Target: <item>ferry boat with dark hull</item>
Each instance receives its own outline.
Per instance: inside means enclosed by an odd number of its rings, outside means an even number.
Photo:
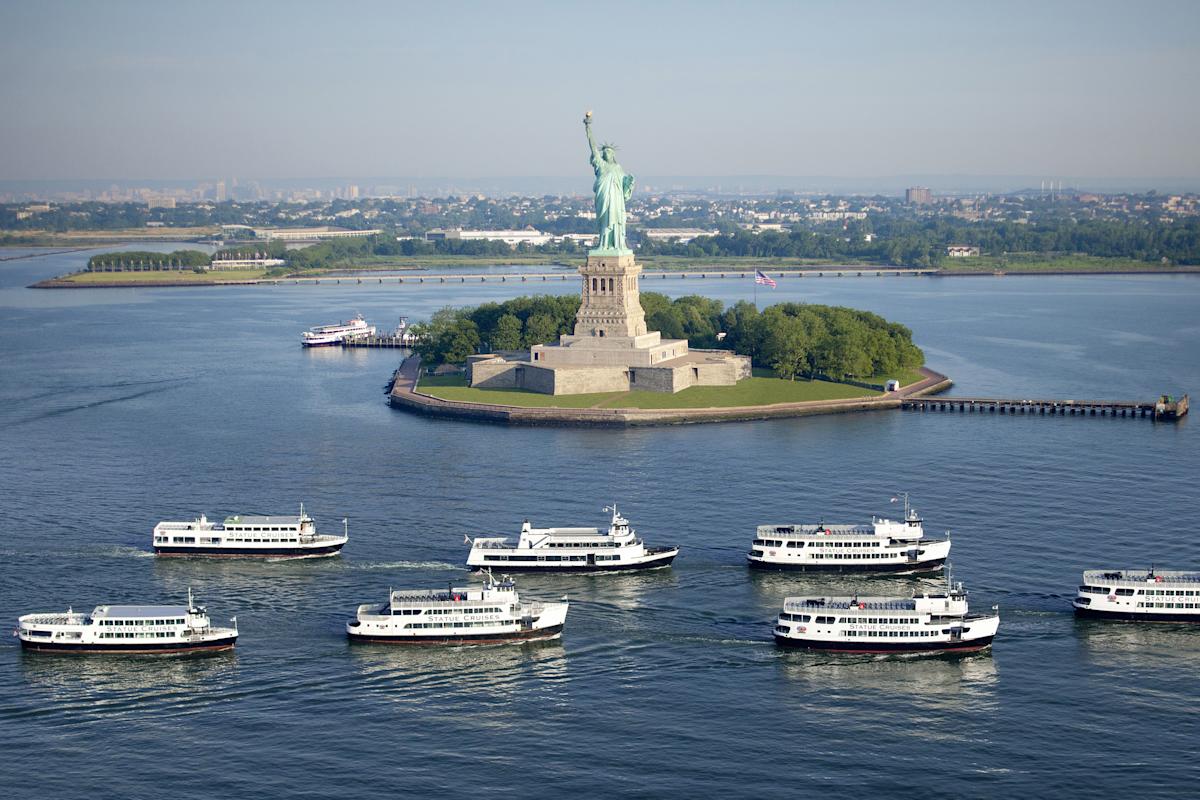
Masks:
[[[907,493],[902,493],[892,501],[904,500],[904,518],[900,522],[874,516],[869,525],[835,524],[774,524],[758,526],[747,560],[752,569],[812,572],[891,573],[909,574],[936,571],[944,568],[951,546],[949,534],[940,539],[925,538],[922,519],[910,505]]]
[[[1083,580],[1072,603],[1076,616],[1082,618],[1114,621],[1200,624],[1200,572],[1151,570],[1092,570],[1083,572]]]
[[[351,642],[399,645],[481,645],[541,641],[561,637],[569,604],[565,597],[559,602],[521,601],[512,578],[505,576],[498,580],[485,570],[483,586],[424,590],[393,590],[385,604],[360,604],[355,619],[347,623],[347,634]]]
[[[190,522],[162,521],[153,530],[153,547],[156,555],[168,557],[285,558],[311,558],[337,555],[348,541],[348,520],[342,519],[344,529],[342,535],[326,535],[318,533],[313,519],[306,514],[302,503],[299,516],[229,516],[220,524],[212,522],[203,515]]]
[[[645,544],[614,504],[603,509],[612,513],[610,527],[606,533],[597,528],[535,528],[525,519],[516,543],[501,537],[466,537],[472,547],[466,564],[473,569],[497,568],[507,572],[574,573],[612,572],[664,568],[670,566],[679,553],[677,546],[654,547]]]
[[[187,606],[151,605],[97,605],[90,614],[79,612],[36,613],[20,616],[16,633],[24,650],[42,653],[168,655],[223,651],[234,648],[238,634],[235,618],[231,619],[232,628],[213,627],[205,608],[194,605],[190,590]]]
[[[960,583],[952,584],[948,578],[944,589],[914,593],[912,597],[788,597],[773,629],[775,642],[783,647],[846,653],[947,653],[980,651],[990,646],[998,630],[999,616],[994,606],[991,614],[969,614],[966,589]]]

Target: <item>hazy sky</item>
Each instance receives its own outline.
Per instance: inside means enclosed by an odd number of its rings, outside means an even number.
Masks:
[[[863,2],[413,3],[34,2],[0,1],[0,179],[393,176],[559,176],[588,171],[581,115],[594,108],[597,137],[618,143],[623,166],[643,175],[813,175],[876,176],[914,174],[1200,177],[1200,2]]]

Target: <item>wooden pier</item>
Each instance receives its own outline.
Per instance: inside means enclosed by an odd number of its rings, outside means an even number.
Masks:
[[[362,336],[351,338],[345,338],[340,341],[341,347],[390,348],[411,348],[414,343],[414,337],[410,335],[406,336],[388,335],[374,335],[372,336]]]
[[[1158,420],[1175,420],[1187,414],[1188,396],[1184,395],[1177,401],[1165,396],[1156,401],[1143,402],[1139,401],[1015,399],[964,397],[908,397],[901,401],[901,409],[920,411],[946,411],[967,413],[1054,416],[1096,416],[1152,418]]]

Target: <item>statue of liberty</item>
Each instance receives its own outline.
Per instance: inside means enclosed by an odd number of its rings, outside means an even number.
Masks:
[[[590,161],[596,176],[593,188],[595,196],[595,208],[598,233],[598,249],[592,252],[600,255],[630,254],[625,241],[626,218],[625,204],[632,194],[635,182],[634,176],[626,174],[616,160],[615,146],[606,143],[597,147],[591,131],[592,112],[588,111],[583,120],[591,153]]]

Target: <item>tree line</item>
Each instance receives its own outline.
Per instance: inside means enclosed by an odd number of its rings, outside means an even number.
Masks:
[[[1056,220],[1035,224],[1021,224],[1010,222],[971,222],[949,218],[918,220],[877,217],[856,221],[834,231],[805,230],[752,232],[738,229],[681,243],[640,238],[637,252],[644,255],[660,254],[698,258],[724,256],[771,258],[785,257],[859,261],[929,268],[941,264],[949,245],[977,245],[985,255],[1002,255],[1010,253],[1076,254],[1188,265],[1200,264],[1200,217],[1172,221]]]
[[[783,302],[760,311],[746,300],[725,308],[718,300],[692,295],[673,300],[659,293],[647,292],[640,294],[648,330],[659,330],[666,339],[688,339],[691,347],[699,349],[725,348],[751,357],[753,365],[772,369],[781,378],[827,378],[838,381],[890,375],[923,365],[923,352],[913,343],[910,329],[869,312],[843,307]],[[572,331],[581,298],[574,295],[553,296],[541,295],[515,298],[501,303],[492,302],[471,308],[442,308],[429,321],[412,327],[420,339],[414,349],[426,364],[462,364],[473,353],[524,350],[536,344],[549,343]]]

